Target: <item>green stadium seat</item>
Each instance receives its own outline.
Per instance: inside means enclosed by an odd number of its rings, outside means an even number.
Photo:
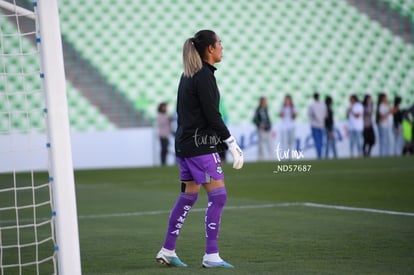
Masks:
[[[256,106],[258,94],[271,94],[272,104],[278,106],[286,93],[294,94],[296,103],[306,106],[310,96],[316,88],[323,94],[328,94],[335,89],[334,102],[349,94],[350,88],[361,93],[387,90],[392,95],[399,93],[406,99],[405,104],[414,96],[412,88],[414,51],[412,45],[408,45],[345,1],[304,0],[292,1],[254,1],[244,0],[213,5],[215,12],[205,12],[204,3],[173,0],[167,3],[163,1],[114,1],[109,5],[96,4],[92,1],[83,1],[81,6],[77,1],[60,0],[61,27],[64,37],[112,84],[131,101],[137,110],[145,110],[148,117],[155,117],[157,104],[162,100],[175,101],[177,85],[181,69],[181,52],[184,39],[191,36],[197,29],[206,27],[205,22],[210,22],[209,27],[217,30],[222,38],[224,47],[224,60],[218,66],[217,76],[222,92],[222,97],[229,109],[235,109],[232,102],[236,100],[243,106],[228,114],[230,124],[250,123],[251,118],[242,112]],[[402,13],[412,15],[414,5],[411,1],[385,0]],[[83,104],[81,94],[68,85],[68,94],[77,93],[71,102],[71,109],[91,108]],[[81,113],[87,119],[74,119],[83,129],[87,123],[93,123],[90,113]],[[336,103],[338,118],[343,120],[346,106]],[[97,116],[96,125],[110,125],[102,114]],[[13,71],[18,71],[18,65],[6,64]],[[298,117],[305,121],[307,112],[301,112]],[[277,110],[271,110],[276,117]],[[73,117],[81,112],[73,112]],[[30,70],[37,70],[34,65]]]

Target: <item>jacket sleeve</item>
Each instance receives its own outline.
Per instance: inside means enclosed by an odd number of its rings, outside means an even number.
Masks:
[[[214,75],[209,73],[204,73],[196,82],[196,89],[199,93],[200,104],[202,109],[203,114],[208,122],[210,128],[223,140],[227,139],[231,135],[223,120],[221,114],[219,110],[219,105],[220,97],[219,92]]]

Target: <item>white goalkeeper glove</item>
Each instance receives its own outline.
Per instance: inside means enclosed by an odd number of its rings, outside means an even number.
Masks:
[[[236,169],[241,169],[243,165],[244,161],[243,157],[243,153],[241,149],[237,143],[236,139],[232,136],[231,136],[227,139],[223,141],[227,144],[229,150],[233,157],[233,168]]]

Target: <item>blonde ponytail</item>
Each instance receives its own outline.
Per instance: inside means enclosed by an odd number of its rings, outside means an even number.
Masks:
[[[199,71],[202,67],[202,60],[198,52],[197,51],[192,38],[190,38],[185,41],[183,48],[183,58],[184,76],[189,77],[191,77]]]

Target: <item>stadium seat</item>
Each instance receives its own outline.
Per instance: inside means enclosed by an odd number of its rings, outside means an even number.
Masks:
[[[147,117],[155,118],[158,101],[166,101],[175,104],[177,86],[181,68],[181,54],[183,41],[199,29],[208,27],[217,30],[224,44],[223,61],[218,65],[217,78],[225,105],[228,110],[228,123],[233,124],[251,123],[251,119],[246,111],[256,106],[259,95],[268,94],[271,106],[280,106],[285,94],[291,93],[297,106],[306,106],[311,95],[316,89],[323,95],[332,93],[338,119],[344,119],[346,106],[341,100],[352,92],[360,94],[388,91],[390,98],[397,94],[402,96],[405,104],[409,104],[414,95],[412,87],[414,54],[413,45],[407,43],[344,1],[305,0],[291,1],[258,1],[244,0],[226,3],[173,1],[138,1],[118,0],[104,4],[91,1],[79,1],[61,0],[60,5],[61,27],[64,38],[86,59],[139,110],[144,110]],[[82,125],[89,123],[113,126],[96,110],[97,120],[88,119],[92,114],[77,111],[71,112],[71,116],[82,116],[72,120]],[[394,0],[384,0],[401,13],[413,18],[414,10],[412,1]],[[68,94],[76,94],[71,102],[71,110],[82,110],[84,97],[68,83]],[[299,119],[306,120],[306,110],[300,110]],[[271,109],[271,116],[277,117],[278,108]],[[210,5],[215,12],[207,12],[204,5]],[[9,64],[10,70],[18,70],[17,66]]]

